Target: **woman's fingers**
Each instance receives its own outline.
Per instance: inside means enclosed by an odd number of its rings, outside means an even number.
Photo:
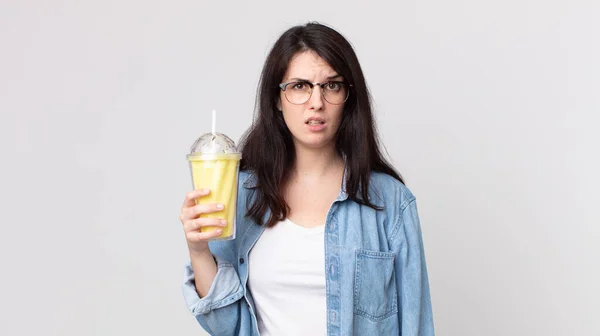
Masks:
[[[198,218],[202,214],[206,214],[223,210],[224,208],[222,204],[199,204],[183,210],[182,213],[185,219],[193,219]]]
[[[226,225],[226,220],[221,219],[217,218],[196,218],[198,219],[189,220],[184,223],[184,229],[186,232],[193,231],[197,231],[203,227],[216,227],[221,228]]]
[[[196,204],[195,200],[200,197],[206,196],[210,193],[210,189],[197,189],[187,193],[182,206],[182,209],[189,208],[195,206]]]
[[[204,231],[206,232],[192,231],[186,232],[186,238],[188,242],[194,244],[192,243],[204,242],[212,238],[218,237],[222,232],[222,229],[215,229],[217,230]]]
[[[226,222],[225,220],[218,218],[200,218],[200,214],[206,214],[223,210],[224,206],[221,204],[196,204],[196,200],[209,194],[210,189],[198,189],[187,193],[182,205],[180,217],[188,243],[190,249],[200,250],[204,251],[208,249],[208,241],[221,235]],[[201,232],[201,228],[212,228],[212,229]]]

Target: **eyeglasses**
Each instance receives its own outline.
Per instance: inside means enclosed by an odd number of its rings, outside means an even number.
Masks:
[[[278,85],[283,92],[286,98],[291,104],[300,105],[305,103],[311,98],[314,86],[320,86],[323,97],[326,101],[332,104],[338,105],[343,103],[349,98],[349,88],[353,85],[340,81],[331,81],[323,83],[312,83],[305,81],[296,81],[292,82],[282,83]]]

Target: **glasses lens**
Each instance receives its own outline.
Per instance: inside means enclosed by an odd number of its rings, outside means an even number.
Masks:
[[[304,103],[310,99],[311,93],[311,89],[308,83],[301,82],[296,82],[292,83],[289,83],[286,87],[285,91],[284,91],[286,98],[290,103],[299,105]]]
[[[332,104],[336,104],[336,105],[344,103],[347,99],[349,95],[349,91],[346,84],[342,82],[329,82],[324,85],[323,93],[325,100]]]

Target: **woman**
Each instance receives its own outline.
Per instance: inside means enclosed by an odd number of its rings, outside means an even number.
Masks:
[[[242,157],[238,194],[237,239],[206,243],[220,231],[199,233],[199,227],[221,225],[218,220],[199,218],[199,214],[219,211],[218,205],[195,205],[194,200],[208,194],[200,190],[190,192],[185,199],[180,217],[185,230],[191,261],[187,268],[183,294],[190,309],[202,327],[212,335],[387,335],[434,335],[428,281],[419,221],[414,197],[404,185],[400,176],[383,157],[378,145],[367,87],[359,62],[349,42],[332,28],[312,23],[288,29],[276,42],[264,65],[257,100],[257,117],[241,141]]]

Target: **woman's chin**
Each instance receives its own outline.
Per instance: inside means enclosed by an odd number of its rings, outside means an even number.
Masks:
[[[295,139],[295,143],[296,147],[300,146],[309,149],[327,149],[333,145],[333,139],[329,139],[321,136],[316,137],[311,135],[310,137],[306,137],[302,139]]]

